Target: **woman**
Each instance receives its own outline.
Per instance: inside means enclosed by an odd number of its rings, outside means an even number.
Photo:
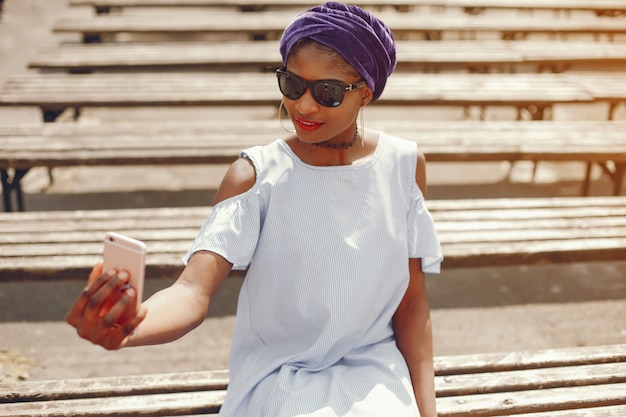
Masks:
[[[119,326],[114,324],[133,305],[134,289],[124,289],[129,275],[94,267],[89,284],[68,314],[68,321],[81,336],[108,349],[168,342],[183,336],[202,322],[213,296],[232,268],[249,268],[239,298],[230,362],[230,386],[220,416],[436,416],[431,324],[424,282],[424,272],[438,272],[442,256],[432,220],[424,204],[425,159],[414,143],[359,126],[359,111],[380,96],[396,64],[395,45],[391,31],[377,18],[357,7],[329,1],[298,16],[283,32],[280,47],[284,67],[276,72],[285,110],[295,128],[295,135],[244,151],[228,170],[218,190],[215,206],[185,258],[187,266],[175,284],[148,299],[134,316]]]

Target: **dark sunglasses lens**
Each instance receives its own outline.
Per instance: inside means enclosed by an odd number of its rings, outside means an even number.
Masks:
[[[304,82],[300,79],[290,74],[282,72],[278,72],[278,77],[279,89],[283,95],[290,99],[295,100],[301,97],[304,93],[306,89]]]
[[[344,90],[342,86],[334,83],[326,82],[316,82],[313,87],[313,94],[316,98],[320,104],[329,107],[335,107],[340,105],[342,101],[343,97]]]

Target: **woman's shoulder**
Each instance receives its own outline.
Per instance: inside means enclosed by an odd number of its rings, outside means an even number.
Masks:
[[[264,176],[267,172],[269,167],[279,165],[279,159],[284,158],[285,152],[282,140],[276,140],[268,144],[255,146],[242,151],[239,158],[231,164],[226,173],[218,190],[216,197],[216,202],[241,194],[253,188],[260,176]]]
[[[232,163],[224,176],[215,196],[215,204],[227,199],[244,193],[252,188],[256,181],[256,172],[254,167],[249,159],[242,157]]]

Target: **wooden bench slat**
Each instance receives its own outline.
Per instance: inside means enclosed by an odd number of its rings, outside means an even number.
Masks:
[[[517,415],[521,413],[528,417],[539,417],[572,415],[589,417],[616,416],[624,409],[626,369],[626,345],[609,345],[501,353],[489,353],[435,357],[437,402],[439,414],[448,417]],[[139,415],[160,416],[216,412],[223,400],[224,390],[228,382],[228,372],[224,370],[74,379],[57,381],[31,381],[12,384],[0,384],[0,414],[5,415],[58,415],[59,410],[63,410],[65,415]]]
[[[550,218],[539,220],[530,219],[512,220],[478,220],[476,224],[470,219],[464,221],[442,220],[435,214],[440,236],[448,243],[490,241],[506,241],[518,239],[528,240],[555,239],[560,235],[568,239],[572,238],[626,236],[626,215],[607,214],[600,217],[559,219],[557,214],[554,219]],[[166,224],[161,220],[147,220],[137,224],[132,220],[126,219],[88,224],[83,223],[55,221],[55,226],[65,231],[61,236],[45,227],[49,222],[18,224],[8,224],[0,223],[5,229],[0,233],[0,244],[4,245],[69,243],[92,242],[101,240],[105,229],[113,228],[131,233],[139,239],[148,242],[159,240],[184,240],[197,231],[204,218],[199,216],[194,218],[166,219]],[[494,231],[500,231],[507,236],[493,236]]]
[[[491,393],[512,392],[563,387],[586,386],[597,385],[598,390],[602,390],[602,384],[621,383],[626,382],[626,363],[612,363],[600,365],[583,365],[583,366],[525,370],[449,376],[435,378],[438,397],[470,395]]]
[[[558,240],[519,242],[502,242],[450,243],[443,241],[444,267],[449,268],[487,266],[533,265],[537,264],[618,261],[625,259],[626,253],[626,238],[602,238],[574,241]],[[64,246],[68,249],[63,253],[63,247],[52,248],[50,244],[41,246],[30,245],[15,252],[4,255],[0,260],[0,268],[3,272],[2,281],[46,281],[60,279],[71,280],[84,278],[95,262],[101,259],[101,246],[95,244],[85,247],[80,247],[86,245]],[[152,243],[153,252],[148,256],[147,265],[151,273],[147,276],[157,278],[162,277],[175,278],[171,271],[181,271],[183,266],[181,260],[193,241],[192,239],[179,242],[163,243],[160,250],[156,249],[157,245]],[[65,265],[76,270],[71,272],[62,267]],[[45,249],[47,253],[36,252]]]
[[[596,0],[592,2],[584,0],[479,0],[360,0],[355,3],[363,7],[372,6],[427,6],[452,7],[532,9],[581,10],[601,11],[605,10],[612,11],[626,11],[626,7],[621,0]],[[304,8],[312,7],[316,2],[309,0],[248,0],[242,1],[234,0],[107,0],[70,0],[71,6],[125,7],[183,7],[240,6],[240,5],[261,7],[266,6],[296,6]]]
[[[60,410],[72,410],[73,415],[117,415],[112,413],[127,415],[166,415],[216,412],[223,400],[222,381],[215,385],[210,382],[211,373],[194,372],[190,375],[154,375],[131,377],[87,379],[60,383],[61,389],[54,387],[49,392],[51,382],[27,383],[23,390],[27,393],[20,399],[31,402],[30,396],[34,394],[33,402],[0,404],[0,411],[5,415],[53,415]],[[541,387],[541,376],[547,373],[538,371],[534,376],[537,386],[530,389],[519,390],[505,382],[500,385],[497,381],[500,375],[494,374],[489,380],[489,374],[485,374],[486,380],[479,379],[467,382],[479,391],[484,391],[479,387],[487,387],[487,393],[477,394],[472,393],[449,396],[438,387],[438,409],[441,416],[497,416],[530,412],[548,412],[577,409],[593,409],[597,413],[605,410],[597,407],[609,407],[623,404],[626,395],[625,384],[612,382],[610,376],[585,381],[584,377],[576,382],[575,373],[580,368],[584,374],[588,368],[592,375],[591,366],[578,368],[573,366],[569,369],[556,369],[556,373],[562,372],[566,376],[558,387],[550,389],[551,381],[546,381],[546,387]],[[511,375],[503,377],[507,380],[524,379],[525,375],[535,371],[514,371]],[[116,388],[126,384],[126,396],[116,396],[123,394],[122,390],[110,389],[111,381],[117,379]],[[48,396],[65,398],[69,396],[81,399],[63,400],[47,400]],[[625,375],[620,367],[613,369],[613,376]],[[596,365],[601,371],[610,373],[610,366]],[[488,387],[492,384],[499,391],[502,387],[502,392],[490,392]],[[160,394],[145,394],[159,389]]]
[[[24,383],[14,387],[5,387],[0,395],[0,403],[45,401],[120,396],[157,394],[163,392],[171,393],[216,390],[225,390],[228,384],[228,371],[224,370],[205,371],[93,378],[73,379],[57,381],[39,381]],[[598,385],[626,382],[626,363],[615,363],[492,372],[476,374],[465,374],[450,376],[436,376],[435,383],[438,397],[442,397],[551,388],[575,386]]]
[[[606,382],[621,382],[621,378],[626,377],[621,367],[626,366],[626,345],[606,345],[526,351],[510,353],[482,353],[467,355],[435,356],[434,363],[438,389],[441,396],[447,396],[449,384],[461,386],[460,381],[465,381],[463,390],[476,390],[489,384],[472,383],[471,378],[493,375],[495,380],[500,376],[506,377],[508,372],[518,376],[511,379],[541,382],[547,374],[556,382],[561,375],[561,386],[571,385],[578,369],[582,377],[584,373],[591,377],[614,369],[618,379]],[[154,393],[158,391],[179,392],[212,389],[224,389],[228,382],[228,370],[210,370],[189,372],[72,379],[57,381],[25,381],[15,385],[1,384],[0,403],[20,401],[34,401],[117,395]]]
[[[91,378],[69,379],[57,381],[37,381],[27,382],[14,386],[5,386],[0,393],[0,403],[38,401],[45,401],[102,397],[155,394],[162,392],[185,392],[219,390],[225,390],[228,384],[229,374],[227,370],[212,370],[206,371],[123,376]]]
[[[464,223],[449,224],[444,220],[438,219],[435,212],[435,221],[446,226],[438,235],[445,245],[469,245],[481,243],[485,246],[503,244],[534,244],[558,244],[563,240],[576,240],[562,245],[584,246],[584,241],[593,242],[604,239],[609,243],[611,239],[626,238],[626,226],[615,226],[611,221],[591,227],[590,223],[574,221],[557,228],[546,227],[542,230],[526,230],[530,228],[540,227],[549,222],[537,223],[531,221],[492,223],[488,225],[487,230],[482,233],[472,226],[466,228]],[[29,237],[35,233],[22,233],[18,236],[2,236],[0,242],[3,246],[3,257],[34,255],[38,253],[42,256],[68,254],[99,253],[89,246],[90,242],[98,241],[96,232],[69,232],[52,243],[53,234]],[[137,238],[151,244],[152,254],[171,250],[175,241],[187,242],[194,237],[203,222],[198,222],[195,227],[159,230],[154,232],[130,227],[129,231]],[[21,243],[28,239],[26,246]],[[114,222],[108,227],[115,227]],[[121,231],[122,226],[116,228]]]
[[[429,206],[440,234],[446,267],[531,264],[553,262],[616,261],[626,259],[626,197],[586,198],[464,200],[429,200]],[[81,279],[100,257],[104,233],[109,230],[115,230],[146,241],[148,245],[148,276],[173,276],[182,269],[181,259],[188,249],[201,225],[210,211],[210,207],[172,209],[146,209],[111,211],[31,213],[0,213],[0,269],[4,280]],[[65,234],[45,233],[50,231],[65,230]]]
[[[446,397],[438,399],[438,415],[442,417],[463,416],[481,417],[502,416],[508,415],[513,411],[517,413],[530,412],[543,412],[605,406],[622,405],[626,402],[626,384],[608,384],[600,386],[591,386],[541,389],[537,390],[488,394],[467,395],[460,397]]]
[[[29,74],[10,77],[0,93],[0,105],[33,105],[56,108],[89,106],[188,105],[277,104],[280,99],[275,77],[271,74],[242,73],[230,74],[171,74]],[[577,77],[560,74],[409,74],[399,73],[392,76],[378,104],[427,105],[507,105],[512,106],[539,105],[550,105],[558,103],[588,103],[605,98],[592,95],[586,90],[598,78],[600,83],[604,83],[604,77],[588,73]]]
[[[258,70],[282,65],[276,41],[257,42],[210,42],[127,43],[69,44],[43,49],[28,63],[30,68],[65,69],[73,70],[102,69],[124,70],[166,69],[178,68],[187,69],[194,67],[201,69],[229,67],[242,67],[255,66]],[[397,45],[398,62],[397,71],[419,68],[454,68],[458,67],[472,69],[477,65],[512,64],[571,64],[580,63],[602,65],[626,63],[626,45],[617,42],[565,41],[544,40],[540,41],[519,41],[515,42],[486,40],[464,41],[408,41],[398,40]]]
[[[501,352],[443,356],[436,357],[434,363],[436,374],[441,376],[474,373],[486,373],[512,370],[537,369],[566,366],[576,366],[592,364],[600,364],[626,362],[626,345],[591,346],[536,350],[529,350],[510,352]]]
[[[296,14],[292,11],[273,11],[271,12],[241,13],[222,12],[177,14],[182,18],[172,19],[166,14],[103,15],[90,18],[62,18],[54,23],[52,30],[57,33],[107,34],[130,33],[154,34],[211,33],[243,33],[260,34],[271,33],[279,35]],[[390,28],[397,35],[436,32],[468,32],[481,31],[501,33],[584,33],[588,34],[607,33],[626,33],[626,24],[619,19],[605,19],[589,16],[579,16],[566,19],[557,19],[541,16],[514,16],[510,18],[490,15],[471,16],[447,14],[432,15],[419,13],[388,13],[382,12],[377,14]]]
[[[516,414],[515,417],[623,417],[626,413],[626,405],[616,405],[618,406],[597,407],[593,407],[574,410],[574,409],[567,410],[531,413]],[[512,414],[506,417],[514,417]]]
[[[223,402],[225,391],[215,390],[213,391],[176,393],[165,395],[156,394],[135,396],[69,400],[62,400],[46,402],[15,403],[9,404],[0,404],[0,414],[16,417],[27,416],[51,417],[59,415],[77,417],[124,416],[170,416],[186,414],[216,413]]]
[[[232,131],[222,132],[233,123],[225,123],[218,130],[208,130],[213,125],[207,123],[207,131],[170,133],[164,132],[151,132],[129,133],[119,130],[104,128],[99,132],[79,136],[72,133],[42,134],[43,130],[30,136],[21,133],[14,136],[5,136],[0,130],[0,168],[21,168],[90,165],[136,165],[226,163],[233,162],[244,148],[268,143],[285,134],[276,120],[266,126],[259,125],[256,132],[248,132],[246,128],[232,127]],[[555,126],[555,130],[551,131],[548,124],[544,130],[529,128],[526,123],[520,124],[518,129],[506,130],[497,130],[495,121],[472,126],[464,123],[446,122],[448,126],[440,131],[421,129],[418,122],[413,128],[398,125],[394,127],[373,119],[369,126],[380,127],[394,134],[417,142],[430,161],[512,161],[525,160],[601,162],[605,161],[626,162],[626,124],[620,124],[596,131],[580,132],[576,123],[571,123],[568,131],[563,132]],[[431,123],[433,129],[443,123]]]

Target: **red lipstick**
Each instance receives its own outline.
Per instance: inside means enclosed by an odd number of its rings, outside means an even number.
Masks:
[[[320,123],[307,120],[296,117],[294,117],[295,124],[301,129],[304,130],[309,131],[313,131],[319,128],[322,124]]]

